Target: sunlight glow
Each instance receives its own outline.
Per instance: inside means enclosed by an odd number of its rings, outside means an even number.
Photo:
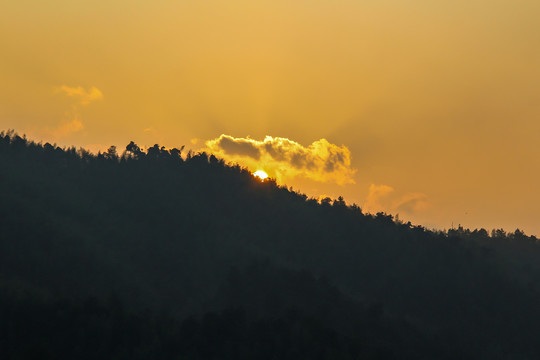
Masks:
[[[254,176],[260,178],[262,180],[266,180],[264,179],[268,178],[268,174],[265,171],[261,170],[258,170],[253,173]]]

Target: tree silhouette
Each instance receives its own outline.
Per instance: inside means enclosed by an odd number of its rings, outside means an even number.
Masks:
[[[261,181],[239,165],[229,165],[214,155],[154,146],[144,150],[131,141],[119,157],[115,146],[96,156],[85,150],[32,142],[12,131],[0,132],[0,358],[100,358],[267,359],[448,358],[473,359],[539,358],[540,350],[536,336],[540,331],[540,250],[537,238],[521,232],[462,228],[436,232],[395,218],[388,213],[365,214],[358,205],[347,205],[344,198],[316,200],[271,180]]]

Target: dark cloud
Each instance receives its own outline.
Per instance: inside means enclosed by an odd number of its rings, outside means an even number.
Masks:
[[[219,147],[227,154],[232,155],[247,156],[255,159],[259,159],[261,155],[260,150],[251,142],[249,140],[237,139],[222,135],[216,144]]]

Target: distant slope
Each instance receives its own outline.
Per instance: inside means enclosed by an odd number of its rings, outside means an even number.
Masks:
[[[321,204],[269,181],[260,181],[245,170],[204,153],[181,156],[181,150],[167,150],[156,145],[144,152],[131,142],[120,156],[114,150],[95,156],[84,151],[31,143],[11,132],[0,135],[0,288],[5,309],[27,302],[38,312],[56,314],[56,301],[69,301],[65,310],[83,318],[88,315],[83,305],[90,296],[107,309],[112,300],[121,304],[126,314],[135,314],[146,308],[153,313],[166,312],[173,320],[231,309],[243,309],[249,317],[245,326],[260,321],[314,319],[312,325],[337,334],[336,357],[359,356],[366,358],[417,358],[414,354],[428,358],[481,358],[536,357],[540,351],[535,339],[540,331],[539,284],[540,249],[535,239],[517,231],[508,235],[499,229],[490,236],[485,230],[454,229],[446,233],[428,231],[421,227],[395,222],[389,214],[366,215],[358,208],[337,200]],[[160,354],[163,348],[152,348]]]

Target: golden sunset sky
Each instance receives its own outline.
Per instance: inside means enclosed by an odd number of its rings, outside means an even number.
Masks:
[[[356,203],[370,212],[386,211],[418,224],[441,229],[456,226],[519,229],[540,236],[540,0],[469,0],[465,1],[399,0],[359,1],[347,0],[227,0],[106,0],[52,0],[46,1],[0,0],[0,130],[14,129],[32,139],[99,150],[114,144],[123,148],[131,139],[142,146],[161,145],[199,150],[206,149],[256,170],[264,170],[279,181],[312,196],[344,196],[347,203]]]

